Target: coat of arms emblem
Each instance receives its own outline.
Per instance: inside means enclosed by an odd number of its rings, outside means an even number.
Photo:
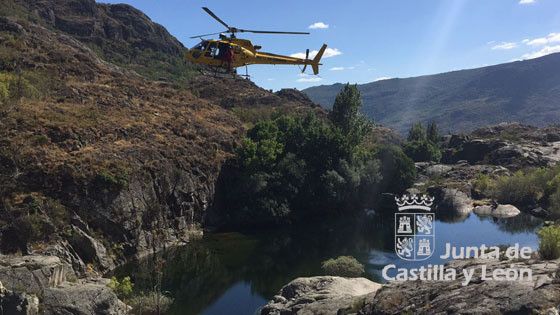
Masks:
[[[434,250],[435,242],[434,228],[435,214],[430,210],[435,198],[425,195],[420,196],[416,195],[405,195],[401,197],[395,197],[396,203],[398,207],[398,211],[395,215],[395,253],[402,259],[412,261],[419,261],[427,259],[432,256]]]

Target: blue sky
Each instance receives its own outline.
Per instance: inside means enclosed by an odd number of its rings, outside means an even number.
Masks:
[[[477,67],[536,57],[553,52],[560,52],[560,0],[396,0],[294,1],[290,0],[278,1],[250,0],[246,1],[150,0],[112,0],[99,2],[127,3],[139,8],[153,20],[163,25],[188,48],[194,45],[199,41],[188,37],[195,35],[220,31],[224,28],[200,9],[206,5],[229,24],[241,28],[267,30],[310,31],[312,35],[273,35],[243,34],[255,44],[263,46],[263,51],[285,54],[292,54],[317,49],[325,42],[329,45],[331,57],[324,58],[320,76],[302,76],[297,66],[254,65],[248,68],[252,78],[257,84],[268,89],[293,88],[303,89],[310,86],[340,82],[364,83],[390,77],[408,77]],[[309,29],[314,23],[319,23],[320,28]]]

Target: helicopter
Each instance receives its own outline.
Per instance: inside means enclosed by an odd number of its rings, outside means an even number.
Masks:
[[[221,24],[226,27],[225,31],[189,37],[192,38],[200,38],[201,42],[189,49],[185,56],[187,60],[194,63],[206,65],[214,68],[217,74],[219,69],[234,73],[233,69],[254,64],[289,65],[303,65],[302,73],[304,73],[308,65],[311,65],[314,75],[318,75],[319,72],[320,60],[328,45],[324,44],[312,59],[309,59],[309,49],[306,50],[306,55],[305,59],[259,51],[262,47],[257,45],[253,45],[250,40],[237,38],[236,33],[278,34],[287,34],[308,35],[308,32],[263,31],[242,29],[230,26],[221,19],[209,9],[206,7],[201,8]],[[219,39],[204,39],[203,37],[210,36],[219,34]],[[233,58],[228,59],[225,54],[229,54]],[[245,77],[249,77],[247,72]],[[230,34],[229,37],[224,34]]]

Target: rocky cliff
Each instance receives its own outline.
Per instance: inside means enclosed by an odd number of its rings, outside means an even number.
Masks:
[[[190,72],[178,77],[174,71],[194,68],[181,58],[184,47],[163,28],[129,5],[96,4],[93,0],[59,1],[10,1],[1,9],[0,26],[0,142],[0,212],[0,247],[3,253],[30,252],[53,254],[65,258],[80,275],[90,268],[105,272],[128,258],[138,256],[167,244],[183,243],[199,233],[206,209],[212,205],[214,185],[223,161],[229,157],[244,133],[243,123],[283,110],[315,110],[312,103],[297,91],[274,94],[240,78],[220,79],[193,76]],[[141,67],[155,66],[166,81]],[[188,75],[190,83],[180,84]],[[182,67],[174,68],[174,62],[180,62]]]

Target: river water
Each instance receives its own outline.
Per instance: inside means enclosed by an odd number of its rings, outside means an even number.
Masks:
[[[319,225],[310,224],[305,227],[247,234],[233,233],[223,233],[207,234],[200,240],[165,254],[165,266],[163,276],[163,290],[173,297],[174,301],[169,314],[239,315],[252,314],[278,292],[281,287],[297,277],[321,275],[321,262],[329,258],[345,255],[353,256],[366,266],[367,277],[382,283],[381,270],[387,264],[394,263],[398,267],[412,267],[443,262],[439,257],[444,251],[446,241],[455,246],[510,245],[517,243],[537,249],[538,241],[535,231],[543,224],[540,220],[525,214],[510,219],[499,219],[471,214],[466,217],[447,218],[435,221],[435,254],[428,260],[421,262],[409,262],[399,259],[394,253],[394,218],[390,216],[375,216],[368,218],[340,220]],[[154,283],[153,262],[149,259],[138,263],[127,265],[117,271],[120,276],[130,275],[133,279],[136,290],[148,290]]]

